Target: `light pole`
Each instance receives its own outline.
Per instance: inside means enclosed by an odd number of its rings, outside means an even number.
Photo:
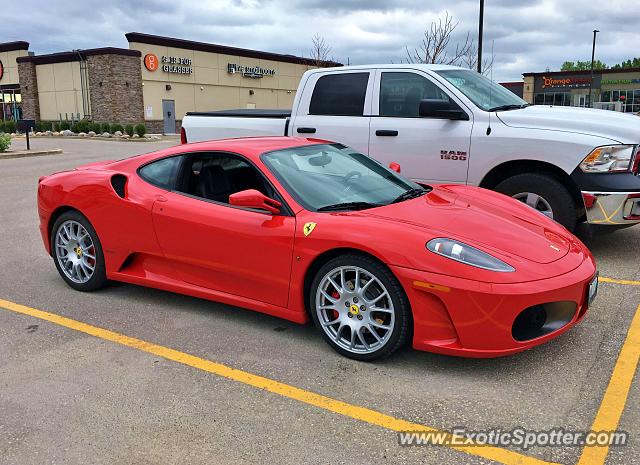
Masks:
[[[590,74],[589,97],[589,107],[593,108],[593,96],[592,92],[594,75],[594,62],[595,54],[596,36],[599,30],[593,30],[593,37],[592,52],[591,63]]]
[[[478,47],[477,69],[478,73],[482,73],[482,55],[483,33],[483,27],[484,5],[484,0],[480,0],[479,23]]]

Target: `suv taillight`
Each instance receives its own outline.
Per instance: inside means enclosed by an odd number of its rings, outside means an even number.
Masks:
[[[187,142],[186,132],[184,128],[185,127],[181,127],[181,133],[180,131],[181,138],[180,136],[181,142],[181,144],[186,144]]]

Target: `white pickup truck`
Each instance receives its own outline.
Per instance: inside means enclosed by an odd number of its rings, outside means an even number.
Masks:
[[[581,221],[613,227],[626,227],[640,222],[640,116],[609,111],[568,107],[531,106],[508,90],[471,70],[441,65],[372,65],[309,70],[303,75],[291,111],[273,110],[235,110],[187,113],[182,122],[182,140],[188,142],[235,137],[279,135],[312,137],[343,143],[386,164],[396,162],[401,165],[403,174],[420,183],[464,183],[492,189],[514,197],[556,220],[571,230]]]

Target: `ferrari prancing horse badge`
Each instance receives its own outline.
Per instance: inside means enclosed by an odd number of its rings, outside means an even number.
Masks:
[[[303,228],[303,232],[305,236],[309,236],[315,228],[317,224],[313,222],[309,222],[305,224]]]

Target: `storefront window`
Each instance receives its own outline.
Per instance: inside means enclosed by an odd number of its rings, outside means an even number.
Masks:
[[[602,91],[600,102],[615,102],[619,101],[623,103],[622,111],[635,113],[640,112],[640,89],[634,90],[622,90]]]
[[[538,93],[534,95],[534,105],[546,105],[563,106],[567,106],[571,105],[571,97],[570,93],[566,92],[547,92],[543,93]]]

